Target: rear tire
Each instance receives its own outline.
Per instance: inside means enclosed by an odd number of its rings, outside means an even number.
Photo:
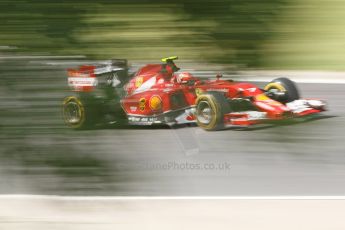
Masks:
[[[96,110],[91,105],[86,102],[87,100],[77,96],[67,96],[63,101],[63,106],[62,110],[63,114],[63,117],[65,124],[74,129],[82,129],[91,128],[96,122],[97,118],[96,114]]]
[[[220,130],[224,128],[224,115],[230,112],[230,107],[229,103],[225,97],[225,96],[218,92],[209,92],[205,94],[202,94],[197,98],[196,103],[196,115],[197,125],[202,128],[208,131]]]
[[[298,89],[297,88],[294,82],[287,78],[278,78],[276,79],[275,79],[266,85],[264,89],[269,92],[270,91],[277,91],[281,93],[284,93],[284,95],[277,98],[272,98],[284,103],[290,102],[300,98]]]

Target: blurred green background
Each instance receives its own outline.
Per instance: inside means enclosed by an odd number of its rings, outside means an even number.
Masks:
[[[206,1],[202,0],[142,0],[92,1],[64,0],[60,1],[30,0],[0,0],[0,54],[17,53],[44,55],[84,55],[89,58],[104,59],[115,57],[133,60],[157,60],[163,56],[178,55],[184,60],[201,61],[234,65],[240,68],[289,69],[344,70],[345,56],[344,52],[345,46],[345,2],[340,0],[323,1],[319,0],[225,0]]]

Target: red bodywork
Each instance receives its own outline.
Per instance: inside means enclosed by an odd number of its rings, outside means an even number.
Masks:
[[[174,73],[170,70],[164,71],[164,66],[159,64],[151,64],[145,66],[139,70],[126,86],[127,96],[121,102],[123,108],[129,116],[145,116],[149,117],[158,115],[181,109],[191,108],[195,106],[196,99],[198,94],[210,91],[215,91],[224,93],[225,97],[230,99],[243,98],[248,98],[258,111],[263,112],[261,117],[253,118],[249,113],[233,113],[225,114],[223,122],[227,125],[248,125],[255,124],[264,119],[276,120],[289,118],[296,115],[285,105],[266,96],[263,91],[255,85],[250,83],[238,83],[231,80],[222,80],[218,78],[213,80],[202,80],[192,76],[190,73]],[[309,109],[297,114],[301,116],[322,111],[322,109]],[[181,74],[188,75],[188,82],[179,82],[178,80]],[[191,114],[186,114],[188,120],[194,121],[195,117]],[[152,97],[155,100],[156,106],[152,106]],[[179,100],[172,99],[177,97]]]

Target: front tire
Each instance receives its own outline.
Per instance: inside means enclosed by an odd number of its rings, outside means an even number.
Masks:
[[[272,98],[278,101],[283,103],[287,103],[296,100],[300,98],[298,89],[297,88],[294,82],[287,78],[277,78],[272,81],[265,86],[264,90],[268,92],[272,92],[273,97],[277,96],[275,97],[277,98]]]
[[[208,131],[220,130],[224,128],[224,115],[230,111],[230,107],[229,103],[225,97],[225,96],[217,92],[210,92],[206,94],[202,94],[197,98],[196,103],[196,118],[198,126]]]

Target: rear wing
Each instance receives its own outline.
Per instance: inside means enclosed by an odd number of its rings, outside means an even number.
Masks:
[[[105,84],[109,84],[114,86],[114,82],[120,84],[123,77],[123,75],[127,76],[128,67],[127,60],[123,59],[117,59],[110,62],[106,64],[92,65],[85,65],[81,66],[77,69],[67,69],[68,77],[68,85],[75,91],[82,91],[87,92],[91,91],[98,85],[100,80]],[[119,74],[113,74],[117,72]]]

